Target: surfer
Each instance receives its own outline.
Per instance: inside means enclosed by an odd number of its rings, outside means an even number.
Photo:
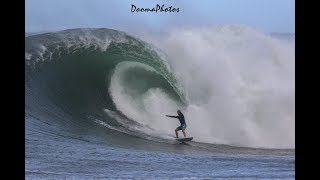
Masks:
[[[185,120],[184,115],[180,112],[182,111],[178,110],[177,111],[178,116],[165,115],[168,117],[175,118],[179,119],[181,125],[175,129],[176,138],[178,138],[178,131],[181,130],[182,130],[184,136],[186,139],[186,135],[185,130],[187,126],[185,122]]]

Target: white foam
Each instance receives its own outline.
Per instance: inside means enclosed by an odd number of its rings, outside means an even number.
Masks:
[[[230,25],[220,27],[176,30],[169,33],[168,37],[160,39],[155,37],[153,42],[149,37],[149,42],[153,43],[165,52],[176,76],[186,91],[189,106],[183,109],[188,126],[187,132],[194,136],[195,141],[210,143],[219,143],[251,147],[278,148],[295,148],[295,83],[294,70],[295,66],[294,45],[275,39],[270,36],[245,26]],[[151,89],[139,99],[129,96],[125,91],[125,85],[121,84],[121,75],[129,65],[122,64],[117,66],[111,81],[110,92],[118,109],[128,116],[135,120],[165,133],[173,133],[178,121],[174,119],[165,118],[164,114],[175,114],[178,105],[172,100],[160,89]],[[138,65],[147,68],[145,65]]]
[[[166,118],[164,115],[177,108],[176,103],[167,96],[165,92],[158,88],[151,88],[145,93],[139,96],[131,96],[133,95],[127,92],[133,90],[129,89],[123,80],[123,77],[130,68],[139,67],[152,72],[156,73],[152,67],[140,63],[134,62],[122,62],[117,65],[111,80],[110,93],[117,108],[117,109],[123,113],[127,116],[141,124],[151,128],[159,132],[154,132],[155,133],[163,132],[168,134],[174,132],[171,126],[177,126],[178,124],[176,120]]]

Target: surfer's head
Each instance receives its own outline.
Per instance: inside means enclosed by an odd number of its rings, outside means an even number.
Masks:
[[[181,111],[179,110],[177,110],[177,114],[181,114]]]

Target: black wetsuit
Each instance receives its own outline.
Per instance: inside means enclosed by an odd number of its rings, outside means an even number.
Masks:
[[[177,118],[179,119],[181,126],[184,124],[186,124],[185,121],[184,115],[181,113],[180,112],[179,116],[169,116],[168,114],[168,117]]]

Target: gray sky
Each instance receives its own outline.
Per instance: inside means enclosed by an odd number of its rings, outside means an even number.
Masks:
[[[229,24],[241,24],[248,25],[266,32],[287,32],[294,33],[295,5],[293,0],[26,0],[26,32],[49,31],[83,27],[103,27],[126,31],[165,31],[177,27],[186,27],[209,26]],[[156,12],[131,13],[131,3],[137,7],[142,8],[153,8],[157,4],[162,5],[163,3],[167,7],[171,6],[179,8],[180,12],[154,13]]]

